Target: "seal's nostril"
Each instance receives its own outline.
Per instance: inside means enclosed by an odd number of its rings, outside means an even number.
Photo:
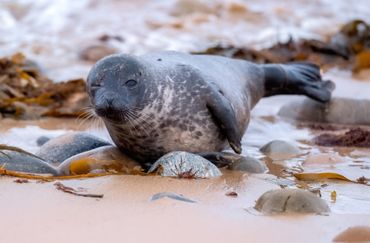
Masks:
[[[108,106],[112,107],[113,105],[113,103],[114,99],[112,98],[106,98],[106,103],[107,101]]]

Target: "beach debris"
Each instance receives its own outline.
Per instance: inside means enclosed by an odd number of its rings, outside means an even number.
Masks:
[[[186,152],[179,151],[175,151],[167,154],[158,159],[151,167],[149,170],[149,173],[156,173],[162,176],[174,177],[187,179],[208,178],[216,177],[222,175],[221,171],[211,162],[198,155]]]
[[[7,170],[2,167],[0,167],[0,176],[5,176],[21,178],[31,180],[37,180],[37,183],[52,182],[50,181],[61,180],[79,179],[88,178],[93,178],[105,176],[110,175],[115,175],[115,173],[92,174],[74,175],[63,176],[46,174],[34,174],[28,173],[9,170]]]
[[[259,160],[254,158],[255,157],[247,156],[241,156],[241,159],[229,165],[228,168],[231,170],[238,171],[242,171],[252,173],[265,173],[267,170],[267,168],[265,164]]]
[[[350,125],[370,125],[370,99],[357,99],[347,98],[333,97],[330,102],[323,104],[308,98],[304,98],[300,100],[288,103],[282,106],[278,113],[279,116],[300,121],[320,123],[327,123]],[[337,125],[332,125],[333,130],[339,130],[334,127],[341,128]]]
[[[125,40],[122,36],[118,35],[102,34],[104,35],[99,36],[98,40],[102,42],[107,42],[113,40],[113,41],[124,42]]]
[[[368,226],[352,226],[354,227],[350,227],[338,234],[333,240],[333,242],[370,242],[370,227]]]
[[[312,130],[321,131],[333,131],[344,130],[348,129],[349,126],[343,125],[334,124],[315,122],[300,122],[297,127],[300,128],[308,128]]]
[[[258,199],[254,208],[258,211],[265,214],[297,213],[310,213],[321,214],[330,212],[329,208],[325,201],[317,196],[313,193],[300,189],[275,189],[277,190],[272,190],[265,193]]]
[[[123,153],[115,146],[107,145],[109,146],[104,146],[93,149],[73,156],[64,161],[57,169],[58,169],[60,175],[79,175],[95,173],[100,173],[139,174],[143,175],[144,174],[143,170],[138,162],[127,156]]]
[[[282,140],[273,140],[262,147],[261,146],[260,151],[273,160],[283,160],[293,158],[298,156],[302,154],[302,151],[296,146],[292,144]]]
[[[337,198],[337,193],[335,190],[330,193],[331,202],[334,203],[336,202]]]
[[[181,201],[191,203],[196,203],[196,201],[188,198],[181,194],[179,194],[172,192],[163,192],[155,194],[150,198],[150,201],[155,201],[162,198],[166,197],[172,199]]]
[[[364,147],[369,148],[370,146],[370,131],[366,130],[362,128],[353,128],[343,134],[322,134],[314,138],[315,145],[316,144],[322,146],[335,146],[356,147]]]
[[[67,159],[77,154],[94,149],[100,147],[110,145],[110,143],[99,138],[93,135],[86,132],[70,132],[63,135],[57,137],[50,140],[40,147],[36,154],[39,157],[50,163],[58,165]]]
[[[30,153],[19,148],[5,145],[0,145],[0,165],[1,169],[9,171],[15,171],[29,173],[42,174],[46,174],[57,175],[57,171],[56,168],[49,164],[45,161],[39,157]]]
[[[318,181],[330,179],[341,180],[349,182],[357,183],[366,185],[370,185],[370,184],[368,184],[369,181],[364,177],[360,177],[358,179],[354,180],[352,180],[345,176],[336,172],[304,172],[302,173],[295,173],[293,174],[295,178],[299,180],[310,181]],[[363,178],[364,178],[366,179],[364,180]]]
[[[63,116],[72,117],[76,117],[82,114],[82,108],[87,107],[89,102],[85,86],[85,81],[81,79],[71,80],[67,82],[62,82],[56,83],[44,76],[38,66],[33,64],[20,52],[12,56],[0,58],[0,117],[13,117],[21,119],[36,119],[45,116],[54,116],[58,117]]]
[[[366,178],[365,176],[362,176],[358,178],[357,179],[356,181],[361,184],[369,184],[370,180],[370,178]]]
[[[20,184],[29,183],[29,180],[27,179],[17,178],[19,179],[15,179],[14,182]]]
[[[57,190],[63,191],[63,192],[78,196],[85,197],[98,198],[102,198],[105,196],[102,194],[93,194],[81,192],[81,190],[77,190],[71,187],[66,186],[64,185],[60,182],[55,182],[54,185],[55,186]]]
[[[290,39],[284,43],[278,43],[268,49],[257,50],[245,47],[238,47],[220,44],[202,51],[196,53],[201,54],[220,55],[235,58],[243,59],[259,63],[285,63],[295,61],[308,61],[316,63],[326,70],[334,66],[353,70],[353,72],[358,72],[363,69],[370,67],[370,29],[369,24],[361,20],[353,20],[342,26],[339,31],[326,41],[312,40],[307,40],[303,39],[297,40]]]
[[[234,191],[229,191],[231,192],[228,192],[224,195],[231,197],[238,197],[238,193]]]
[[[296,178],[299,180],[311,181],[315,181],[328,179],[332,179],[343,180],[349,182],[351,182],[351,180],[344,176],[338,173],[332,172],[319,172],[317,173],[312,172],[308,173],[295,173],[294,176]]]

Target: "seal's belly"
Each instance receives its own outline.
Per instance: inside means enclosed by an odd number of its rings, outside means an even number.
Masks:
[[[221,134],[219,129],[214,122],[211,116],[208,115],[200,118],[196,117],[180,120],[173,118],[161,119],[156,121],[144,120],[132,123],[132,126],[128,125],[106,124],[109,132],[114,142],[122,151],[143,162],[153,162],[163,155],[172,151],[186,151],[195,153],[199,152],[222,151],[225,147],[227,143],[225,137]]]

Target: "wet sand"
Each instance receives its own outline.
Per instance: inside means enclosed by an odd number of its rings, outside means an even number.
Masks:
[[[56,190],[52,182],[40,183],[33,182],[22,184],[13,183],[14,178],[0,178],[1,188],[0,195],[1,199],[2,217],[0,224],[2,231],[0,238],[2,242],[71,242],[114,242],[120,240],[128,242],[231,242],[329,242],[340,232],[351,226],[370,225],[370,217],[362,214],[331,214],[327,216],[263,216],[250,213],[256,199],[264,192],[278,187],[256,176],[239,175],[208,180],[184,180],[147,176],[110,176],[92,179],[61,181],[67,186],[86,188],[89,193],[104,193],[104,198],[98,199],[79,197]],[[157,193],[166,191],[179,193],[198,202],[190,203],[165,198],[150,202],[150,197]],[[229,191],[235,191],[239,194],[235,199],[224,194]]]

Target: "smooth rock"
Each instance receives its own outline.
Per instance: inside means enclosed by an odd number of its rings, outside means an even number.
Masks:
[[[98,147],[110,145],[110,143],[92,135],[84,132],[71,132],[52,139],[41,146],[39,150],[36,154],[39,158],[40,157],[46,161],[56,164],[59,164],[65,160],[77,154],[94,149]]]
[[[333,239],[333,242],[370,242],[370,227],[368,226],[353,226],[355,227],[350,227],[339,234]]]
[[[43,145],[50,140],[50,138],[46,136],[41,136],[36,140],[36,144],[39,146],[42,146]]]
[[[221,171],[211,162],[198,155],[186,152],[179,151],[175,151],[167,154],[158,159],[151,167],[149,170],[149,173],[156,172],[162,176],[174,177],[183,178],[190,178],[188,179],[197,178],[210,178],[220,176],[222,175]]]
[[[255,209],[265,214],[295,213],[313,213],[317,214],[330,212],[329,208],[325,201],[314,194],[310,192],[300,189],[279,189],[275,190],[272,190],[265,193],[256,201]]]
[[[233,163],[229,166],[229,169],[237,171],[243,171],[251,173],[264,173],[267,171],[267,167],[259,160],[249,156],[244,157],[244,155],[241,159]]]
[[[302,152],[298,147],[287,142],[282,140],[274,140],[260,148],[260,151],[273,160],[283,160],[292,158],[302,154]]]
[[[344,124],[353,125],[370,125],[370,100],[360,100],[345,98],[337,98],[335,97],[327,104],[320,103],[311,99],[306,98],[302,100],[289,103],[283,106],[278,113],[279,116],[286,117],[294,120],[315,122],[328,123]]]
[[[140,164],[136,161],[127,156],[121,152],[114,146],[109,145],[93,149],[73,156],[69,158],[59,165],[57,169],[60,175],[77,175],[93,173],[105,173],[114,172],[128,174],[133,174],[134,171],[140,172],[141,168]]]
[[[31,155],[20,152],[8,150],[0,150],[0,167],[1,167],[7,170],[21,172],[39,174],[48,174],[57,175],[57,171],[56,168],[41,159]]]
[[[180,201],[191,203],[196,203],[196,201],[186,197],[184,195],[175,193],[173,192],[161,192],[156,194],[151,197],[150,201],[155,201],[166,197],[167,198],[168,198]]]

